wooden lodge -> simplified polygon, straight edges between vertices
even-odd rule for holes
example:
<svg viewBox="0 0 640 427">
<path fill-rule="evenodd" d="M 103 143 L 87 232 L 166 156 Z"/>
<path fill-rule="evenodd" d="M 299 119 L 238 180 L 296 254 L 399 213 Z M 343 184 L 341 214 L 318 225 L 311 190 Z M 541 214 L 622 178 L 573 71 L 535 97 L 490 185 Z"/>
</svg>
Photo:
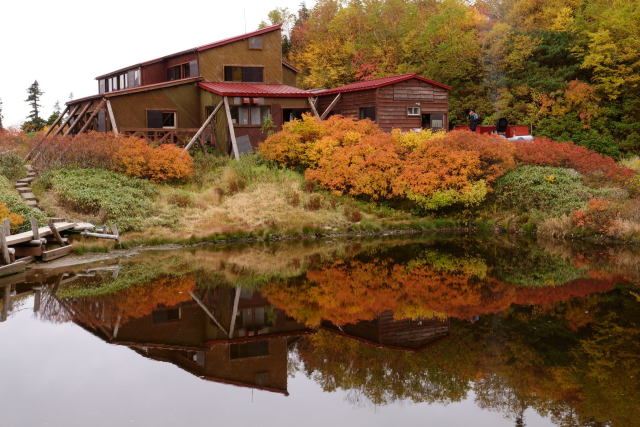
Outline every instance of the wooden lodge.
<svg viewBox="0 0 640 427">
<path fill-rule="evenodd" d="M 242 35 L 129 66 L 97 77 L 99 94 L 69 101 L 65 110 L 45 135 L 72 135 L 93 131 L 138 136 L 159 143 L 175 143 L 188 149 L 197 143 L 214 145 L 222 152 L 236 155 L 253 151 L 259 142 L 265 139 L 269 130 L 277 130 L 286 122 L 309 112 L 323 119 L 332 114 L 371 119 L 389 132 L 393 127 L 405 130 L 422 128 L 447 129 L 448 95 L 449 87 L 413 74 L 408 74 L 360 82 L 336 88 L 308 91 L 296 87 L 297 70 L 283 59 L 281 47 L 281 25 L 276 25 Z"/>
<path fill-rule="evenodd" d="M 60 119 L 50 130 L 51 135 L 70 135 L 91 131 L 140 136 L 156 142 L 184 145 L 197 134 L 198 142 L 217 145 L 222 152 L 250 151 L 266 136 L 261 130 L 265 124 L 272 122 L 275 130 L 295 112 L 311 111 L 308 92 L 295 87 L 297 70 L 282 59 L 280 24 L 235 37 L 126 67 L 97 77 L 99 94 L 70 101 Z"/>
<path fill-rule="evenodd" d="M 331 89 L 313 91 L 317 99 L 317 109 L 326 116 L 336 114 L 363 119 L 368 118 L 375 122 L 384 130 L 400 129 L 404 131 L 420 129 L 448 130 L 448 98 L 450 87 L 414 74 L 400 75 L 358 82 Z"/>
</svg>

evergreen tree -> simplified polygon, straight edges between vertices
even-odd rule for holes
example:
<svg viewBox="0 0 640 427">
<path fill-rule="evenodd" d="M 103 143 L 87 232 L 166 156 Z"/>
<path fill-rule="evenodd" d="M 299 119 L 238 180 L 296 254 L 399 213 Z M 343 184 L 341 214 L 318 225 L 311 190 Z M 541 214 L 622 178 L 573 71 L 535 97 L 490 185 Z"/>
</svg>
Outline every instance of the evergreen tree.
<svg viewBox="0 0 640 427">
<path fill-rule="evenodd" d="M 27 118 L 28 120 L 22 125 L 22 129 L 26 132 L 36 132 L 40 130 L 45 126 L 46 122 L 43 118 L 40 117 L 40 107 L 41 109 L 40 98 L 43 94 L 43 93 L 40 89 L 37 79 L 27 90 L 28 96 L 25 102 L 29 103 L 31 107 L 31 110 Z"/>
<path fill-rule="evenodd" d="M 57 120 L 61 113 L 61 111 L 59 101 L 57 101 L 54 105 L 53 111 L 49 117 L 47 121 L 47 125 L 50 126 Z"/>
</svg>

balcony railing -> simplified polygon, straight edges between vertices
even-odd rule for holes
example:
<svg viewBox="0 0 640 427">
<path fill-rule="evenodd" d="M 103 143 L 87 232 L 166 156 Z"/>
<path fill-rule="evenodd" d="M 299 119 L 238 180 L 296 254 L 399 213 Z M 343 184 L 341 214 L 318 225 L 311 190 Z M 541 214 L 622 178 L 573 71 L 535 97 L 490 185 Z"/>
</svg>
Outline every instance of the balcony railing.
<svg viewBox="0 0 640 427">
<path fill-rule="evenodd" d="M 127 136 L 133 136 L 143 138 L 155 144 L 164 144 L 171 143 L 180 146 L 186 145 L 199 129 L 191 128 L 178 128 L 174 129 L 156 128 L 123 128 L 119 132 Z"/>
</svg>

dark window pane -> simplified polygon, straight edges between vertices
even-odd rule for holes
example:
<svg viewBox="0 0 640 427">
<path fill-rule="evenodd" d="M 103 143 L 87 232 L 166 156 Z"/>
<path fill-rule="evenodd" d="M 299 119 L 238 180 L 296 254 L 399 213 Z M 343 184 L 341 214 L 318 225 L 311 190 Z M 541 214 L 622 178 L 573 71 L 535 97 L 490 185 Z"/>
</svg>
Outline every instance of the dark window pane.
<svg viewBox="0 0 640 427">
<path fill-rule="evenodd" d="M 431 116 L 431 128 L 434 129 L 442 129 L 444 126 L 444 114 L 438 113 L 432 113 Z"/>
<path fill-rule="evenodd" d="M 230 111 L 233 125 L 234 124 L 238 124 L 239 120 L 239 107 L 235 106 L 231 106 Z"/>
<path fill-rule="evenodd" d="M 376 112 L 375 107 L 360 107 L 359 112 L 359 118 L 361 119 L 365 119 L 367 118 L 373 121 L 375 121 L 376 117 Z"/>
<path fill-rule="evenodd" d="M 175 66 L 167 69 L 167 79 L 170 80 L 175 80 L 180 79 L 180 75 L 181 71 L 180 70 L 180 66 Z"/>
<path fill-rule="evenodd" d="M 268 355 L 269 354 L 268 345 L 268 341 L 264 340 L 265 341 L 248 342 L 250 343 L 232 344 L 230 346 L 230 358 L 235 359 Z"/>
<path fill-rule="evenodd" d="M 181 319 L 180 318 L 180 308 L 179 307 L 171 309 L 152 310 L 152 317 L 153 323 L 162 323 Z"/>
<path fill-rule="evenodd" d="M 162 112 L 162 127 L 164 128 L 168 128 L 175 127 L 175 113 L 173 112 Z"/>
<path fill-rule="evenodd" d="M 148 110 L 147 113 L 147 128 L 162 128 L 163 126 L 163 113 L 162 111 L 152 110 Z"/>
<path fill-rule="evenodd" d="M 243 67 L 242 72 L 242 81 L 247 82 L 263 82 L 263 67 Z"/>
</svg>

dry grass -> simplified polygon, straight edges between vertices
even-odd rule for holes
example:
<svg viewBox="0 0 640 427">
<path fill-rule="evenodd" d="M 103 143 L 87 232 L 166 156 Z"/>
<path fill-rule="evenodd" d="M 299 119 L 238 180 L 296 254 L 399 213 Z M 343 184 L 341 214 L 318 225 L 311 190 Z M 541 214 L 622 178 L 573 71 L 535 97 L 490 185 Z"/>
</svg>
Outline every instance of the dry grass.
<svg viewBox="0 0 640 427">
<path fill-rule="evenodd" d="M 566 214 L 559 217 L 548 218 L 539 225 L 537 229 L 537 235 L 544 238 L 565 238 L 571 230 L 573 226 L 573 220 L 569 214 Z"/>
</svg>

